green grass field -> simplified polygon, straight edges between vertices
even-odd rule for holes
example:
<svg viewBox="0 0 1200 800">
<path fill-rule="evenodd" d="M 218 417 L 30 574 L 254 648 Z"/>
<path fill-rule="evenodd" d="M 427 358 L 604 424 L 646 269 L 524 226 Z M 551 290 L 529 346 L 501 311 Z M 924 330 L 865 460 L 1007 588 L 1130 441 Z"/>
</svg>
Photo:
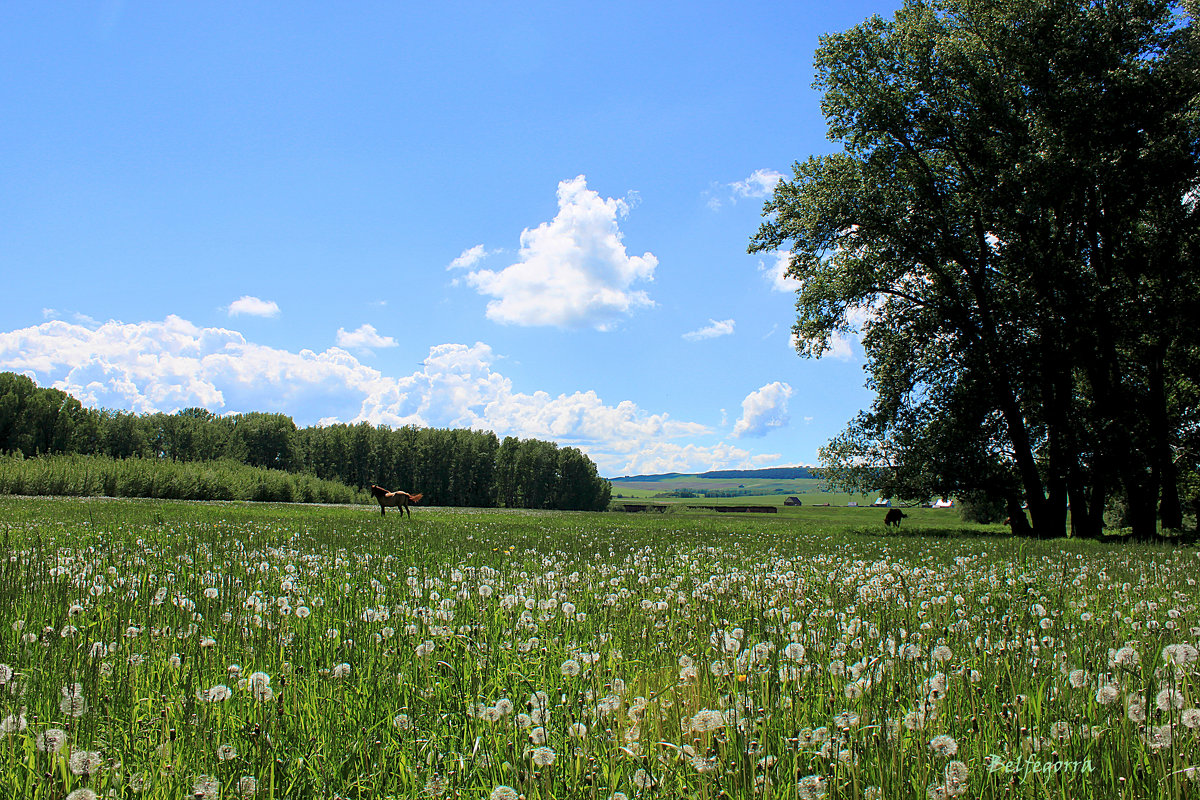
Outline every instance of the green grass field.
<svg viewBox="0 0 1200 800">
<path fill-rule="evenodd" d="M 694 491 L 709 490 L 726 490 L 745 489 L 755 493 L 774 494 L 820 494 L 824 487 L 824 481 L 816 479 L 777 479 L 746 477 L 738 478 L 704 478 L 697 475 L 679 475 L 667 477 L 647 477 L 643 480 L 618 478 L 612 481 L 614 494 L 630 491 L 640 491 L 661 492 L 682 489 L 690 489 Z"/>
<path fill-rule="evenodd" d="M 418 508 L 410 520 L 360 507 L 3 497 L 0 501 L 0 797 L 84 800 L 91 798 L 617 798 L 1180 798 L 1197 796 L 1200 714 L 1197 710 L 1197 549 L 1016 540 L 939 510 L 913 509 L 901 532 L 884 532 L 880 510 L 805 507 L 774 515 L 569 513 Z"/>
<path fill-rule="evenodd" d="M 818 479 L 775 479 L 750 477 L 730 478 L 703 478 L 697 475 L 679 475 L 677 476 L 649 478 L 642 480 L 617 479 L 612 482 L 614 502 L 652 500 L 657 503 L 690 503 L 760 505 L 781 505 L 788 496 L 796 496 L 806 505 L 827 503 L 837 506 L 846 506 L 850 501 L 868 506 L 878 495 L 827 491 L 825 481 Z M 750 494 L 731 498 L 703 497 L 699 492 L 706 491 L 746 491 Z M 697 493 L 696 498 L 658 497 L 662 493 L 685 490 Z"/>
</svg>

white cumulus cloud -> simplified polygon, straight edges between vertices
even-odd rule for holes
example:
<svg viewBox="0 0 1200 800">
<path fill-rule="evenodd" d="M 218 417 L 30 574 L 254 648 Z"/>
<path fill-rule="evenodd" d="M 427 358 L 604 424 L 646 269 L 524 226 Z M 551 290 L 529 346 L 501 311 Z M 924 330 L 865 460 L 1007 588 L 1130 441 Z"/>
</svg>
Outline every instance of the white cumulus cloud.
<svg viewBox="0 0 1200 800">
<path fill-rule="evenodd" d="M 767 169 L 756 169 L 746 179 L 732 183 L 730 185 L 734 199 L 757 198 L 764 198 L 773 192 L 776 185 L 784 176 L 775 170 Z"/>
<path fill-rule="evenodd" d="M 518 261 L 498 271 L 480 269 L 469 272 L 464 281 L 483 295 L 493 298 L 487 305 L 487 316 L 496 322 L 529 326 L 546 325 L 563 327 L 609 329 L 623 316 L 655 305 L 645 291 L 634 287 L 638 282 L 652 281 L 658 260 L 650 251 L 634 257 L 627 253 L 618 221 L 629 213 L 630 201 L 603 197 L 587 188 L 585 175 L 573 179 L 560 181 L 557 192 L 559 211 L 553 220 L 521 233 Z"/>
<path fill-rule="evenodd" d="M 254 296 L 245 295 L 232 302 L 227 308 L 227 313 L 231 316 L 246 315 L 264 317 L 276 317 L 280 312 L 279 306 L 273 301 L 266 301 Z"/>
<path fill-rule="evenodd" d="M 488 255 L 483 244 L 479 244 L 465 250 L 448 265 L 447 269 L 470 268 Z"/>
<path fill-rule="evenodd" d="M 784 426 L 789 421 L 788 410 L 788 400 L 795 390 L 785 382 L 776 381 L 750 393 L 742 402 L 742 415 L 735 424 L 733 431 L 734 437 L 762 437 L 772 429 Z"/>
<path fill-rule="evenodd" d="M 791 251 L 777 251 L 771 254 L 772 259 L 769 263 L 759 260 L 759 271 L 763 273 L 774 291 L 790 293 L 796 292 L 801 286 L 801 282 L 787 275 L 787 271 L 790 263 Z"/>
<path fill-rule="evenodd" d="M 729 319 L 720 321 L 709 319 L 709 325 L 683 334 L 682 338 L 689 341 L 696 341 L 720 337 L 721 336 L 730 335 L 734 332 L 735 320 Z"/>
<path fill-rule="evenodd" d="M 349 332 L 339 327 L 336 336 L 336 342 L 339 347 L 358 350 L 367 350 L 374 348 L 394 347 L 398 345 L 397 341 L 392 337 L 380 335 L 376 329 L 371 324 L 363 324 L 357 329 Z"/>
</svg>

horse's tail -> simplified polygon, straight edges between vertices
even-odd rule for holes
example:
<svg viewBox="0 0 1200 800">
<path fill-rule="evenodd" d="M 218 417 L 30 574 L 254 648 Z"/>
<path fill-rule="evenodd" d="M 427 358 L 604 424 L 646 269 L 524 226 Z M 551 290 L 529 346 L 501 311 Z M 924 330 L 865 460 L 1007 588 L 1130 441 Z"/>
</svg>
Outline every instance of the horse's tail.
<svg viewBox="0 0 1200 800">
<path fill-rule="evenodd" d="M 419 502 L 422 499 L 423 495 L 422 493 L 418 493 L 410 495 L 410 502 L 415 503 Z"/>
</svg>

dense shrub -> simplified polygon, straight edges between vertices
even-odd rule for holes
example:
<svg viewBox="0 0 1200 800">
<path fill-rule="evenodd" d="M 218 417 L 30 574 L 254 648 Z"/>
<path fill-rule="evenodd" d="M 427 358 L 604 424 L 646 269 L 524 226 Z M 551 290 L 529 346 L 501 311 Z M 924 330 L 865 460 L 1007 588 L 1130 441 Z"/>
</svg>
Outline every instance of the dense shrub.
<svg viewBox="0 0 1200 800">
<path fill-rule="evenodd" d="M 991 496 L 983 492 L 969 492 L 957 497 L 960 516 L 965 522 L 971 522 L 983 524 L 993 524 L 1001 522 L 1008 517 L 1005 503 L 1003 499 Z"/>
<path fill-rule="evenodd" d="M 322 480 L 309 475 L 247 466 L 232 460 L 189 462 L 137 457 L 118 459 L 105 456 L 55 455 L 26 458 L 19 455 L 0 456 L 0 494 L 25 495 L 146 497 L 164 499 L 199 500 L 245 500 L 283 502 L 338 503 L 363 503 L 371 500 L 368 494 L 335 481 Z"/>
</svg>

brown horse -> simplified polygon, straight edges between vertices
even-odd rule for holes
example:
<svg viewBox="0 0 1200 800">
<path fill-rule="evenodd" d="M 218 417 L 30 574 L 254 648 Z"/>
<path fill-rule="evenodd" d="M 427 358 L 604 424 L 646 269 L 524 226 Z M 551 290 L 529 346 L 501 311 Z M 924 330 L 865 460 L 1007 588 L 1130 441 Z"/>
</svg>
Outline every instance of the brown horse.
<svg viewBox="0 0 1200 800">
<path fill-rule="evenodd" d="M 380 504 L 381 510 L 381 516 L 386 514 L 386 507 L 398 507 L 402 516 L 406 510 L 411 519 L 410 504 L 417 504 L 423 497 L 423 493 L 412 494 L 402 491 L 395 491 L 391 492 L 377 485 L 371 485 L 371 492 Z"/>
</svg>

